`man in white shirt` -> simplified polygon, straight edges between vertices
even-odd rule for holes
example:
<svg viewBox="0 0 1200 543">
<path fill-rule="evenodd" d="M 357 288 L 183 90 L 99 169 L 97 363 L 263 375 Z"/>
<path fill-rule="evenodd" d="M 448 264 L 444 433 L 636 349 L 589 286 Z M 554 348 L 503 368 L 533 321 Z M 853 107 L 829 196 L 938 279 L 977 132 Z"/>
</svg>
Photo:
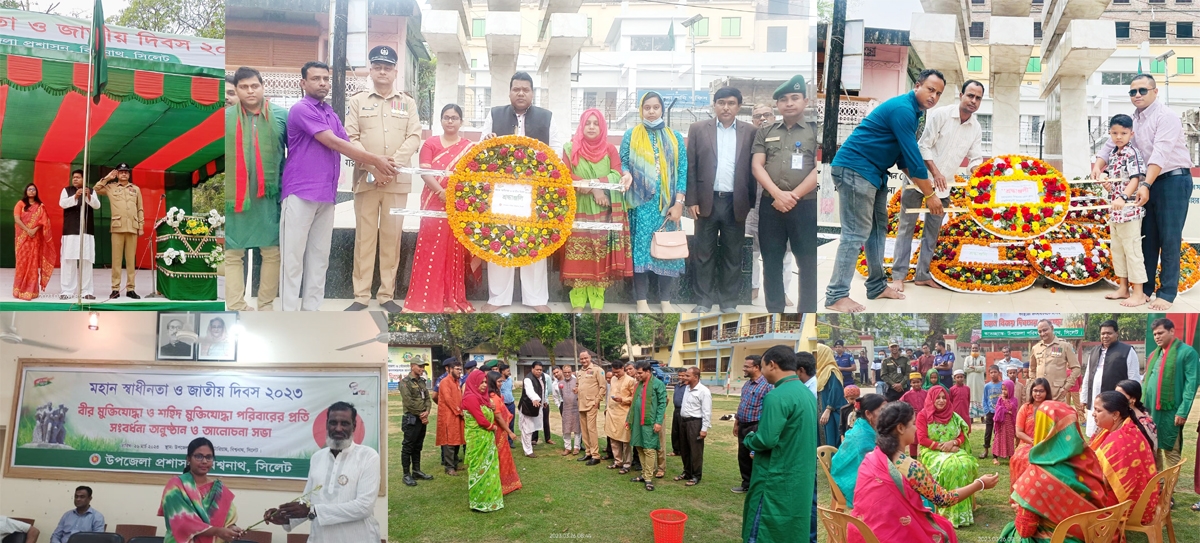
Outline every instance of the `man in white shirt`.
<svg viewBox="0 0 1200 543">
<path fill-rule="evenodd" d="M 712 399 L 709 389 L 700 382 L 701 375 L 699 367 L 688 367 L 680 377 L 686 387 L 681 409 L 681 414 L 683 425 L 683 434 L 681 444 L 681 454 L 683 465 L 683 473 L 675 477 L 675 481 L 685 480 L 685 486 L 695 486 L 701 482 L 705 439 L 711 424 Z"/>
<path fill-rule="evenodd" d="M 71 174 L 71 185 L 63 189 L 60 195 L 59 204 L 63 211 L 62 243 L 61 248 L 62 270 L 60 300 L 78 296 L 88 300 L 94 300 L 92 265 L 95 259 L 94 226 L 95 210 L 99 210 L 101 205 L 96 193 L 84 186 L 83 171 L 77 168 Z"/>
<path fill-rule="evenodd" d="M 532 105 L 534 93 L 531 75 L 524 72 L 516 72 L 510 80 L 510 105 L 493 107 L 485 118 L 482 130 L 484 140 L 497 136 L 511 135 L 528 136 L 548 145 L 556 154 L 561 153 L 566 140 L 558 124 L 554 122 L 551 111 Z M 529 265 L 520 267 L 523 305 L 532 307 L 538 312 L 549 313 L 548 277 L 546 260 L 540 260 Z M 502 266 L 488 262 L 489 301 L 481 311 L 488 313 L 512 304 L 516 268 Z"/>
<path fill-rule="evenodd" d="M 519 424 L 522 446 L 526 457 L 535 458 L 533 451 L 532 435 L 542 427 L 543 405 L 546 396 L 543 364 L 535 360 L 532 365 L 530 373 L 523 379 L 523 393 L 518 405 L 520 419 Z"/>
<path fill-rule="evenodd" d="M 1006 373 L 1009 367 L 1014 367 L 1019 370 L 1024 362 L 1011 356 L 1011 346 L 1005 346 L 1001 348 L 1003 357 L 994 364 L 1000 367 L 1002 372 Z"/>
<path fill-rule="evenodd" d="M 918 145 L 933 182 L 936 196 L 944 207 L 949 205 L 949 183 L 953 182 L 964 158 L 968 159 L 970 169 L 978 166 L 983 160 L 981 147 L 982 129 L 974 114 L 979 108 L 985 91 L 982 83 L 970 79 L 962 87 L 959 104 L 933 109 L 926 114 L 925 126 Z M 940 289 L 930 274 L 930 265 L 936 246 L 944 215 L 922 214 L 909 214 L 906 210 L 926 207 L 922 193 L 907 187 L 902 189 L 900 219 L 893 252 L 892 289 L 902 293 L 909 269 L 916 221 L 923 216 L 924 224 L 919 258 L 915 272 L 915 284 Z"/>
<path fill-rule="evenodd" d="M 380 457 L 374 449 L 354 443 L 353 436 L 356 428 L 357 412 L 353 405 L 340 401 L 331 405 L 326 412 L 327 446 L 312 456 L 304 493 L 307 494 L 319 485 L 321 489 L 309 496 L 309 503 L 290 502 L 265 511 L 263 519 L 267 522 L 280 525 L 289 532 L 307 521 L 312 521 L 308 543 L 330 543 L 373 542 L 381 539 L 379 526 L 374 516 L 380 481 Z"/>
<path fill-rule="evenodd" d="M 1094 436 L 1097 427 L 1093 412 L 1094 399 L 1103 392 L 1116 390 L 1117 383 L 1125 379 L 1141 382 L 1140 366 L 1137 352 L 1131 345 L 1118 341 L 1118 323 L 1110 318 L 1100 324 L 1100 349 L 1087 357 L 1083 364 L 1082 400 L 1086 408 L 1086 430 L 1088 437 Z"/>
<path fill-rule="evenodd" d="M 24 543 L 36 543 L 38 537 L 40 532 L 31 525 L 9 517 L 4 516 L 0 516 L 0 539 L 4 539 L 9 535 L 15 533 L 21 533 L 25 535 Z"/>
</svg>

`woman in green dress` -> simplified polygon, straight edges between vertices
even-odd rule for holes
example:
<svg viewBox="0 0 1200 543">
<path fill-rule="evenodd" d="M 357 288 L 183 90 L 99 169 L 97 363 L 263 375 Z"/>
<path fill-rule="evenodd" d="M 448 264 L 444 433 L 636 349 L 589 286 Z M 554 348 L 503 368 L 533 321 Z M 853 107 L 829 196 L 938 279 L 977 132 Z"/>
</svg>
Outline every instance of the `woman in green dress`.
<svg viewBox="0 0 1200 543">
<path fill-rule="evenodd" d="M 485 371 L 474 371 L 469 376 L 463 389 L 462 411 L 472 416 L 465 416 L 466 446 L 466 462 L 468 469 L 469 504 L 472 511 L 491 512 L 503 508 L 503 498 L 500 478 L 498 452 L 494 440 L 495 416 L 487 396 L 487 385 Z"/>
<path fill-rule="evenodd" d="M 919 448 L 919 460 L 931 473 L 939 486 L 947 488 L 959 488 L 969 484 L 978 477 L 978 465 L 976 459 L 971 455 L 967 441 L 970 427 L 952 408 L 948 390 L 940 385 L 936 385 L 929 390 L 923 410 L 917 415 L 917 433 Z M 956 528 L 973 524 L 973 500 L 965 500 L 952 505 L 938 508 L 938 512 L 950 520 Z"/>
<path fill-rule="evenodd" d="M 627 204 L 622 192 L 600 188 L 577 188 L 576 220 L 581 221 L 620 224 L 619 230 L 574 230 L 566 242 L 561 276 L 563 284 L 571 288 L 569 295 L 573 311 L 579 313 L 590 303 L 594 312 L 600 312 L 603 308 L 606 287 L 633 276 L 633 267 L 628 220 L 626 216 Z M 622 173 L 620 156 L 616 147 L 608 143 L 606 122 L 600 110 L 591 107 L 582 114 L 577 131 L 571 141 L 565 145 L 563 153 L 574 180 L 629 185 L 632 179 L 628 173 Z"/>
</svg>

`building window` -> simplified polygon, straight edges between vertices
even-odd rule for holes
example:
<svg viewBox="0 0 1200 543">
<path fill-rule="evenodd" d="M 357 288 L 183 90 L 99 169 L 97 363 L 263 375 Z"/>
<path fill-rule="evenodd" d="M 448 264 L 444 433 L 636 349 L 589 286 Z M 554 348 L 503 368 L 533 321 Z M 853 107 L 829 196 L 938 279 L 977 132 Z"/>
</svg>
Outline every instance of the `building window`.
<svg viewBox="0 0 1200 543">
<path fill-rule="evenodd" d="M 1177 22 L 1176 34 L 1176 38 L 1193 38 L 1193 23 L 1189 21 L 1185 22 L 1180 21 L 1182 22 Z"/>
<path fill-rule="evenodd" d="M 709 18 L 705 17 L 693 24 L 690 28 L 691 35 L 698 37 L 705 37 L 709 36 Z"/>
<path fill-rule="evenodd" d="M 472 37 L 485 37 L 485 27 L 486 19 L 481 18 L 477 18 L 472 20 Z"/>
<path fill-rule="evenodd" d="M 1149 23 L 1149 37 L 1152 39 L 1159 39 L 1166 38 L 1166 22 L 1162 21 L 1153 21 Z"/>
<path fill-rule="evenodd" d="M 1101 77 L 1101 85 L 1129 85 L 1137 74 L 1132 72 L 1102 72 Z"/>
<path fill-rule="evenodd" d="M 717 360 L 716 358 L 705 358 L 700 360 L 699 366 L 702 373 L 715 373 L 717 370 L 716 366 Z"/>
<path fill-rule="evenodd" d="M 1193 74 L 1194 65 L 1193 64 L 1193 58 L 1187 57 L 1179 57 L 1177 60 L 1177 75 L 1184 74 L 1188 75 Z"/>
<path fill-rule="evenodd" d="M 478 67 L 478 59 L 473 58 L 472 60 L 471 58 L 471 68 L 474 69 Z"/>
<path fill-rule="evenodd" d="M 1027 66 L 1027 72 L 1032 73 L 1041 73 L 1041 57 L 1033 57 L 1029 59 Z"/>
<path fill-rule="evenodd" d="M 1164 74 L 1166 70 L 1166 65 L 1165 61 L 1155 59 L 1151 60 L 1150 67 L 1150 73 L 1155 74 Z"/>
<path fill-rule="evenodd" d="M 710 326 L 702 328 L 701 333 L 701 341 L 709 341 L 713 340 L 716 334 L 717 326 Z"/>
<path fill-rule="evenodd" d="M 1165 3 L 1166 0 L 1148 0 L 1148 3 Z"/>
<path fill-rule="evenodd" d="M 985 3 L 985 0 L 971 0 L 971 3 L 974 4 L 979 4 L 981 5 Z"/>
<path fill-rule="evenodd" d="M 1116 37 L 1119 39 L 1130 39 L 1130 23 L 1126 21 L 1126 22 L 1115 22 Z"/>
<path fill-rule="evenodd" d="M 981 128 L 982 134 L 982 143 L 990 145 L 992 141 L 992 115 L 988 114 L 977 114 L 976 116 Z"/>
<path fill-rule="evenodd" d="M 1042 116 L 1036 116 L 1022 115 L 1020 118 L 1020 143 L 1027 145 L 1034 145 L 1038 143 L 1040 136 L 1042 121 Z"/>
<path fill-rule="evenodd" d="M 592 37 L 592 33 L 593 29 L 592 25 L 593 21 L 591 17 L 587 17 L 587 35 L 588 37 Z"/>
<path fill-rule="evenodd" d="M 970 38 L 984 38 L 984 22 L 972 22 L 970 27 L 969 34 Z"/>
<path fill-rule="evenodd" d="M 1041 39 L 1043 36 L 1043 30 L 1041 22 L 1034 22 L 1034 35 L 1035 39 Z"/>
<path fill-rule="evenodd" d="M 694 329 L 690 329 L 688 330 L 684 330 L 684 343 L 695 343 L 697 339 L 697 331 Z"/>
<path fill-rule="evenodd" d="M 722 19 L 722 37 L 741 37 L 741 17 L 727 17 Z"/>
<path fill-rule="evenodd" d="M 787 27 L 767 27 L 767 52 L 787 52 Z"/>
<path fill-rule="evenodd" d="M 1128 4 L 1129 2 L 1129 0 L 1113 0 L 1113 3 L 1116 4 Z"/>
<path fill-rule="evenodd" d="M 970 56 L 968 61 L 967 66 L 969 72 L 982 72 L 982 56 Z"/>
<path fill-rule="evenodd" d="M 790 2 L 787 0 L 768 0 L 768 15 L 788 15 L 790 12 Z"/>
<path fill-rule="evenodd" d="M 671 39 L 666 36 L 633 36 L 631 39 L 631 51 L 669 51 L 673 50 L 673 44 Z"/>
</svg>

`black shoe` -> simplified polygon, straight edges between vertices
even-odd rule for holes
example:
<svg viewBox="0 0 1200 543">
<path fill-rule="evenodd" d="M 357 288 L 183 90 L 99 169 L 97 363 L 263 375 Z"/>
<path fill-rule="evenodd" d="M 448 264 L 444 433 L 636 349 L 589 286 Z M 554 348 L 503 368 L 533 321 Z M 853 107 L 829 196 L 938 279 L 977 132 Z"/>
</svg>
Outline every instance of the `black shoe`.
<svg viewBox="0 0 1200 543">
<path fill-rule="evenodd" d="M 577 462 L 581 462 L 586 461 L 590 459 L 590 455 L 585 454 L 584 455 L 576 459 Z"/>
<path fill-rule="evenodd" d="M 746 488 L 742 487 L 738 486 L 740 487 L 734 487 L 730 489 L 733 493 L 737 494 L 741 494 L 746 492 Z"/>
<path fill-rule="evenodd" d="M 142 298 L 133 290 L 129 290 L 126 292 L 126 296 L 131 299 L 138 299 Z"/>
<path fill-rule="evenodd" d="M 405 474 L 403 477 L 403 481 L 405 485 L 410 486 L 417 486 L 417 483 L 410 474 Z"/>
<path fill-rule="evenodd" d="M 431 475 L 426 474 L 418 470 L 412 470 L 412 476 L 417 479 L 424 480 L 432 480 L 434 477 Z"/>
<path fill-rule="evenodd" d="M 589 458 L 586 462 L 585 464 L 589 466 L 600 464 L 602 462 L 598 459 L 594 458 Z"/>
<path fill-rule="evenodd" d="M 120 291 L 118 290 L 113 290 L 110 295 L 110 299 L 116 299 L 120 297 Z"/>
<path fill-rule="evenodd" d="M 357 302 L 354 302 L 343 311 L 361 311 L 367 309 L 368 305 Z"/>
<path fill-rule="evenodd" d="M 387 301 L 380 305 L 386 312 L 391 313 L 398 313 L 402 312 L 402 307 L 398 304 L 392 300 Z"/>
</svg>

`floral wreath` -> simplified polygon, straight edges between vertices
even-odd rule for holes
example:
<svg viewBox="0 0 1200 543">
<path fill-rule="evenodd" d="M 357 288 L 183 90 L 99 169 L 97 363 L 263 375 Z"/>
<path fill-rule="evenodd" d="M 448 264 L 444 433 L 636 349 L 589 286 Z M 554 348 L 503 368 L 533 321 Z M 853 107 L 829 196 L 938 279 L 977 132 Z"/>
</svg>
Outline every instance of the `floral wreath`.
<svg viewBox="0 0 1200 543">
<path fill-rule="evenodd" d="M 1180 276 L 1177 293 L 1182 294 L 1191 290 L 1200 282 L 1200 253 L 1192 246 L 1184 241 L 1181 246 Z M 1155 290 L 1161 289 L 1161 262 L 1158 269 L 1160 273 L 1156 275 L 1156 281 Z M 1111 275 L 1104 279 L 1116 287 L 1117 283 L 1116 277 Z"/>
<path fill-rule="evenodd" d="M 1067 224 L 1057 231 L 1029 242 L 1026 248 L 1026 255 L 1030 263 L 1047 279 L 1066 286 L 1086 286 L 1094 284 L 1111 275 L 1112 271 L 1111 253 L 1108 240 L 1097 234 L 1095 230 L 1089 226 L 1074 224 Z M 1066 256 L 1054 250 L 1054 245 L 1063 243 L 1076 243 L 1083 246 L 1084 252 L 1077 256 Z"/>
<path fill-rule="evenodd" d="M 500 136 L 481 142 L 460 159 L 448 182 L 447 214 L 451 229 L 458 241 L 474 255 L 486 261 L 508 267 L 524 266 L 548 257 L 565 243 L 571 232 L 576 210 L 576 196 L 569 169 L 551 148 L 537 139 L 521 136 Z M 494 191 L 501 185 L 529 187 L 531 204 L 529 218 L 493 213 Z"/>
<path fill-rule="evenodd" d="M 181 264 L 186 263 L 189 257 L 202 258 L 214 271 L 224 260 L 224 249 L 217 237 L 221 228 L 225 222 L 225 217 L 215 210 L 211 210 L 205 215 L 187 215 L 185 211 L 177 207 L 171 207 L 164 216 L 156 223 L 156 227 L 166 225 L 170 227 L 170 232 L 156 234 L 156 241 L 160 243 L 178 239 L 183 245 L 182 249 L 169 247 L 157 253 L 156 257 L 169 267 L 177 261 Z M 158 270 L 170 277 L 204 277 L 215 276 L 215 273 L 185 272 L 171 270 L 160 266 Z M 205 244 L 213 241 L 212 250 L 204 250 Z"/>
<path fill-rule="evenodd" d="M 886 238 L 895 240 L 898 234 L 900 216 L 902 211 L 901 198 L 904 190 L 910 189 L 901 188 L 890 197 L 887 205 L 888 223 Z M 957 207 L 967 207 L 966 193 L 964 187 L 952 187 L 950 196 L 951 204 Z M 911 260 L 909 270 L 905 281 L 911 281 L 915 279 L 916 266 L 919 258 L 919 243 L 916 244 L 911 251 Z M 865 253 L 865 247 L 861 247 L 856 266 L 858 273 L 864 277 L 868 277 L 868 271 Z M 914 242 L 918 242 L 923 237 L 925 222 L 922 215 L 916 220 L 913 236 Z M 885 256 L 883 264 L 885 275 L 891 277 L 894 258 Z M 962 177 L 956 176 L 955 181 L 962 183 L 967 183 Z M 943 226 L 950 221 L 948 220 L 943 222 Z M 953 219 L 953 213 L 949 217 Z"/>
<path fill-rule="evenodd" d="M 932 259 L 930 270 L 933 280 L 951 291 L 968 293 L 1006 294 L 1024 290 L 1035 284 L 1038 273 L 1027 263 L 1023 246 L 1002 246 L 997 248 L 1001 263 L 993 264 L 960 261 L 963 247 L 970 245 L 987 246 L 1002 239 L 987 231 L 968 217 L 959 217 L 943 227 L 937 250 Z"/>
<path fill-rule="evenodd" d="M 968 183 L 969 208 L 974 219 L 988 232 L 1005 239 L 1027 239 L 1057 228 L 1066 218 L 1070 205 L 1070 187 L 1060 172 L 1039 159 L 1017 155 L 1001 155 L 986 161 L 977 168 Z M 996 202 L 996 186 L 1009 182 L 1036 182 L 1039 198 L 1038 203 L 1027 203 L 1013 204 Z"/>
<path fill-rule="evenodd" d="M 1098 183 L 1078 184 L 1072 183 L 1071 188 L 1071 200 L 1077 202 L 1086 202 L 1085 207 L 1108 204 L 1107 195 Z M 1099 209 L 1069 209 L 1065 223 L 1098 226 L 1104 226 L 1107 222 L 1109 213 L 1107 208 Z M 1077 177 L 1072 181 L 1079 181 L 1083 178 Z"/>
</svg>

